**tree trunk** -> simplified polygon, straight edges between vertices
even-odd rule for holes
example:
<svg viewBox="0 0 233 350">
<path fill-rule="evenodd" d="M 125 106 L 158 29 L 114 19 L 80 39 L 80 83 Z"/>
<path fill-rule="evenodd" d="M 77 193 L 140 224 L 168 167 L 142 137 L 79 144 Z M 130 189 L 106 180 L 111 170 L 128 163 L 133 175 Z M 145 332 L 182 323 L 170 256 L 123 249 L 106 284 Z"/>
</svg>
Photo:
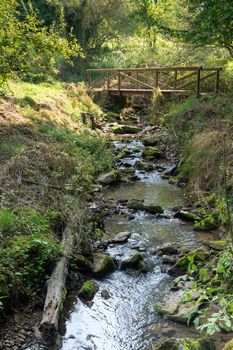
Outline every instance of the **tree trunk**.
<svg viewBox="0 0 233 350">
<path fill-rule="evenodd" d="M 68 265 L 69 259 L 71 255 L 75 240 L 74 235 L 71 228 L 67 227 L 63 232 L 62 243 L 64 250 L 62 257 L 58 260 L 51 275 L 47 285 L 47 293 L 45 301 L 43 313 L 42 320 L 39 327 L 43 340 L 48 344 L 55 344 L 58 331 L 59 318 L 64 295 L 64 291 L 66 282 L 66 278 L 68 273 Z"/>
</svg>

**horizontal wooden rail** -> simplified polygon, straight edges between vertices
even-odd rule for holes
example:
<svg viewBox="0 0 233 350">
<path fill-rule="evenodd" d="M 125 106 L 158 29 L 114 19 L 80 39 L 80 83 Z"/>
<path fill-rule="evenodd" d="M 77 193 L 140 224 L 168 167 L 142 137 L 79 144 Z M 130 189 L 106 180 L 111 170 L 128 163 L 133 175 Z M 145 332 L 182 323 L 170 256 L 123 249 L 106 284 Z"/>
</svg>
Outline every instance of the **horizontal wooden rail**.
<svg viewBox="0 0 233 350">
<path fill-rule="evenodd" d="M 204 81 L 215 76 L 215 91 L 219 92 L 220 76 L 221 67 L 209 67 L 205 68 L 201 66 L 196 66 L 180 67 L 174 66 L 176 67 L 150 67 L 128 68 L 119 68 L 87 69 L 86 74 L 87 72 L 88 83 L 91 88 L 97 91 L 107 91 L 111 94 L 128 94 L 132 95 L 134 93 L 138 95 L 147 93 L 148 94 L 153 95 L 155 89 L 159 88 L 162 93 L 183 93 L 187 92 L 190 93 L 189 86 L 194 86 L 191 91 L 196 91 L 196 95 L 199 96 L 201 92 L 206 85 L 200 84 Z M 205 71 L 208 75 L 202 75 Z M 210 80 L 210 84 L 213 84 L 213 80 Z"/>
</svg>

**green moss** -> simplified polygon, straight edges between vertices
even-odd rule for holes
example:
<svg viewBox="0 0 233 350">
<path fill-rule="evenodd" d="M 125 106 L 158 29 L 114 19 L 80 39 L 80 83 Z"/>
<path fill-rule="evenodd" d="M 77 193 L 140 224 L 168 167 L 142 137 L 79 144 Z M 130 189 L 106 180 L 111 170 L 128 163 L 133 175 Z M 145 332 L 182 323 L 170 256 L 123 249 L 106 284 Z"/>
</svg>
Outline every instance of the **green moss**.
<svg viewBox="0 0 233 350">
<path fill-rule="evenodd" d="M 141 128 L 135 127 L 137 126 L 123 125 L 120 125 L 112 127 L 111 131 L 115 134 L 135 134 L 141 131 Z"/>
<path fill-rule="evenodd" d="M 92 265 L 91 261 L 86 258 L 82 255 L 80 254 L 76 254 L 73 259 L 73 263 L 76 267 L 77 268 L 82 271 L 86 272 L 90 272 L 92 269 Z"/>
<path fill-rule="evenodd" d="M 139 268 L 143 266 L 140 263 L 143 261 L 144 257 L 142 254 L 138 253 L 137 253 L 133 255 L 128 259 L 123 261 L 122 261 L 121 265 L 121 269 L 123 270 L 130 269 L 141 269 Z"/>
<path fill-rule="evenodd" d="M 93 256 L 93 270 L 94 274 L 97 278 L 101 278 L 114 271 L 115 271 L 116 267 L 115 263 L 112 257 L 106 254 L 100 253 L 94 253 Z"/>
<path fill-rule="evenodd" d="M 118 159 L 127 158 L 129 155 L 126 151 L 122 150 L 118 153 L 117 157 Z"/>
<path fill-rule="evenodd" d="M 92 280 L 89 280 L 84 283 L 78 294 L 79 294 L 79 297 L 84 299 L 87 300 L 92 300 L 94 296 L 98 289 L 98 286 L 96 282 Z"/>
<path fill-rule="evenodd" d="M 138 148 L 134 148 L 132 149 L 133 153 L 140 153 L 141 151 L 142 150 Z"/>
<path fill-rule="evenodd" d="M 149 147 L 145 147 L 142 153 L 142 156 L 146 158 L 149 157 L 161 158 L 163 156 L 162 151 L 155 147 L 147 146 Z"/>
</svg>

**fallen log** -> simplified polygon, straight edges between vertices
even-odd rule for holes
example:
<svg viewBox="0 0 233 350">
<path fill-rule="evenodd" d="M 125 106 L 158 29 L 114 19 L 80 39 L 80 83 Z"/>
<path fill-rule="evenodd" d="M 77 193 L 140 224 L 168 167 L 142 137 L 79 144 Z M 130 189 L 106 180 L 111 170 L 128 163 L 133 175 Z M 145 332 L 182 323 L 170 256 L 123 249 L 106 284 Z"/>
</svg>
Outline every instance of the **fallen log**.
<svg viewBox="0 0 233 350">
<path fill-rule="evenodd" d="M 68 226 L 64 231 L 62 236 L 63 254 L 56 264 L 47 284 L 47 293 L 44 306 L 42 319 L 39 327 L 39 331 L 41 336 L 43 340 L 46 344 L 54 344 L 56 341 L 58 330 L 59 318 L 64 295 L 67 273 L 68 275 L 68 263 L 71 256 L 74 245 L 75 240 L 75 236 L 73 230 Z"/>
</svg>

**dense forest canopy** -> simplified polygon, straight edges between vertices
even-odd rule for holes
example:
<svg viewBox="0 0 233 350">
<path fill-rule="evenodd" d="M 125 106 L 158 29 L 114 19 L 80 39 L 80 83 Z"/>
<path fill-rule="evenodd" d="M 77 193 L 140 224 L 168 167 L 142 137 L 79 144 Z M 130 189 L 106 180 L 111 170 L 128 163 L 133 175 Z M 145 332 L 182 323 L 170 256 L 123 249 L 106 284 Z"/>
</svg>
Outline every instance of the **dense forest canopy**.
<svg viewBox="0 0 233 350">
<path fill-rule="evenodd" d="M 233 54 L 233 3 L 227 0 L 221 2 L 212 0 L 179 0 L 175 1 L 167 0 L 77 0 L 3 0 L 0 5 L 0 52 L 0 75 L 3 80 L 10 76 L 13 72 L 32 79 L 36 75 L 39 80 L 45 78 L 45 70 L 47 77 L 60 72 L 67 78 L 67 66 L 65 61 L 73 62 L 72 75 L 76 78 L 84 73 L 85 68 L 91 66 L 95 67 L 104 66 L 135 66 L 152 64 L 156 65 L 193 64 L 222 64 L 226 63 Z M 206 46 L 205 54 L 199 49 Z M 69 67 L 69 76 L 71 71 Z"/>
</svg>

